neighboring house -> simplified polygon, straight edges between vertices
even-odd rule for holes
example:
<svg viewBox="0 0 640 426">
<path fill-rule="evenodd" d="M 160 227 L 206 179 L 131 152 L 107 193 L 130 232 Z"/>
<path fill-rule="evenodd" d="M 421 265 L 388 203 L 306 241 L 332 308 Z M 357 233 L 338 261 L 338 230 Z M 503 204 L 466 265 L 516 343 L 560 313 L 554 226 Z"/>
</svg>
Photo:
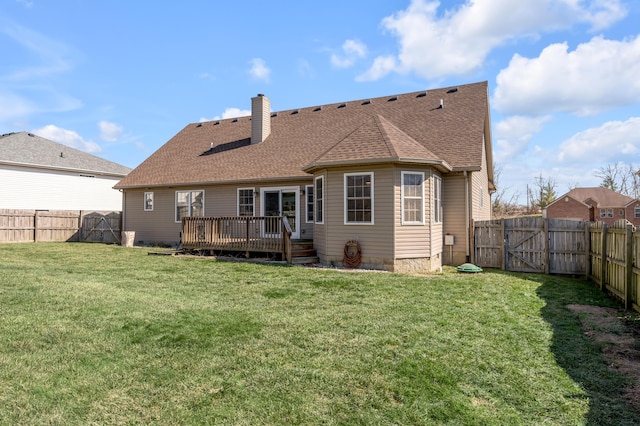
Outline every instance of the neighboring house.
<svg viewBox="0 0 640 426">
<path fill-rule="evenodd" d="M 252 99 L 252 116 L 189 124 L 115 186 L 124 191 L 124 230 L 135 231 L 137 244 L 178 243 L 182 216 L 287 216 L 292 227 L 292 238 L 312 240 L 320 261 L 325 264 L 342 264 L 346 241 L 357 240 L 362 247 L 362 266 L 398 271 L 433 271 L 445 264 L 459 264 L 469 260 L 471 251 L 470 230 L 472 221 L 490 219 L 493 185 L 492 150 L 487 82 L 276 112 L 271 112 L 269 99 L 261 94 Z"/>
<path fill-rule="evenodd" d="M 611 225 L 616 221 L 624 218 L 636 226 L 640 226 L 640 200 L 635 199 L 618 193 L 609 189 L 600 187 L 591 187 L 589 188 L 576 188 L 563 195 L 547 206 L 544 213 L 545 217 L 550 218 L 556 218 L 575 219 L 589 221 L 601 221 Z"/>
<path fill-rule="evenodd" d="M 49 210 L 93 210 L 122 211 L 122 194 L 112 187 L 129 172 L 129 168 L 75 149 L 26 132 L 3 134 L 0 138 L 0 180 L 2 187 L 0 194 L 0 209 Z"/>
</svg>

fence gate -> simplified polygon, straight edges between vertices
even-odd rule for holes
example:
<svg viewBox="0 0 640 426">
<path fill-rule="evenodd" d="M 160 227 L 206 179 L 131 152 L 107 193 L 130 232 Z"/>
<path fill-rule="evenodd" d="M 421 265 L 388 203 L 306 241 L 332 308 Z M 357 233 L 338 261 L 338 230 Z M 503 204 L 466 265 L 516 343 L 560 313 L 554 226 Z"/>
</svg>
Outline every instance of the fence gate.
<svg viewBox="0 0 640 426">
<path fill-rule="evenodd" d="M 99 212 L 94 212 L 82 216 L 81 236 L 80 240 L 86 242 L 114 243 L 119 245 L 121 230 L 120 228 L 121 216 L 119 212 L 111 212 L 107 214 L 103 214 Z"/>
<path fill-rule="evenodd" d="M 588 254 L 588 236 L 584 221 L 555 219 L 545 219 L 538 217 L 524 217 L 519 218 L 474 222 L 474 261 L 479 267 L 500 268 L 508 271 L 581 275 L 586 273 Z"/>
<path fill-rule="evenodd" d="M 505 269 L 511 271 L 524 272 L 545 273 L 545 262 L 547 243 L 545 240 L 545 223 L 543 219 L 535 217 L 525 217 L 507 220 L 504 225 L 505 239 Z"/>
</svg>

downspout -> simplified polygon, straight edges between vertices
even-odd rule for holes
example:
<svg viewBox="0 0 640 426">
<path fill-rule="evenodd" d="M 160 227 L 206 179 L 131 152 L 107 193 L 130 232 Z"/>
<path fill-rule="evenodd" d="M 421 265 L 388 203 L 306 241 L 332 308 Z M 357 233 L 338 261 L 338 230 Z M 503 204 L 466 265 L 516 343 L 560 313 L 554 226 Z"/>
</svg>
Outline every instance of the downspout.
<svg viewBox="0 0 640 426">
<path fill-rule="evenodd" d="M 464 173 L 465 183 L 465 225 L 466 233 L 465 231 L 466 249 L 466 263 L 470 262 L 470 236 L 469 238 L 470 230 L 470 214 L 471 204 L 469 199 L 470 195 L 469 186 L 469 178 L 468 173 L 465 169 Z"/>
</svg>

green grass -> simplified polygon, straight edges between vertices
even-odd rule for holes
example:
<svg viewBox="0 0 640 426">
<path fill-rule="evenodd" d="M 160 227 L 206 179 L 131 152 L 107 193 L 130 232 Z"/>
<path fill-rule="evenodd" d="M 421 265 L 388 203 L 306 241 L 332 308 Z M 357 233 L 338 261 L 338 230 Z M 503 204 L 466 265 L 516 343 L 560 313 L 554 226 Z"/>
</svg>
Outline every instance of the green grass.
<svg viewBox="0 0 640 426">
<path fill-rule="evenodd" d="M 515 425 L 639 424 L 640 418 L 622 401 L 623 378 L 609 371 L 599 349 L 585 337 L 576 318 L 563 306 L 572 303 L 616 306 L 589 283 L 567 278 L 497 272 L 464 275 L 447 268 L 443 274 L 426 277 L 370 272 L 357 273 L 268 265 L 220 262 L 209 259 L 147 255 L 147 250 L 84 244 L 0 244 L 0 424 L 272 424 L 384 425 L 388 424 Z"/>
</svg>

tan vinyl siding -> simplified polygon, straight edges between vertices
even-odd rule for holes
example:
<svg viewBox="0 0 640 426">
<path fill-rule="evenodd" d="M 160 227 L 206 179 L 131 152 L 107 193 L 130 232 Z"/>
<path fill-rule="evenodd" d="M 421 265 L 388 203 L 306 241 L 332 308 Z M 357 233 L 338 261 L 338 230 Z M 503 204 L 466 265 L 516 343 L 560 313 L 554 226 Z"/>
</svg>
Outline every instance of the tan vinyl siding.
<svg viewBox="0 0 640 426">
<path fill-rule="evenodd" d="M 380 266 L 392 264 L 394 257 L 394 187 L 393 166 L 379 167 L 371 167 L 363 166 L 355 168 L 344 168 L 327 171 L 325 178 L 325 208 L 324 227 L 326 239 L 324 243 L 324 247 L 320 245 L 321 237 L 315 241 L 318 253 L 329 261 L 341 263 L 345 244 L 352 239 L 359 242 L 362 248 L 363 265 Z M 373 172 L 374 198 L 373 206 L 374 224 L 344 224 L 344 174 L 358 172 L 366 173 Z M 322 229 L 319 224 L 317 229 Z"/>
<path fill-rule="evenodd" d="M 467 178 L 461 173 L 446 175 L 443 180 L 443 189 L 444 219 L 442 233 L 454 235 L 455 243 L 452 251 L 449 246 L 444 248 L 444 264 L 453 265 L 466 262 L 466 247 L 468 236 L 466 222 L 466 200 L 465 202 L 466 193 L 465 182 Z M 453 250 L 453 259 L 450 257 Z"/>
<path fill-rule="evenodd" d="M 474 221 L 489 220 L 491 219 L 491 196 L 488 189 L 489 184 L 488 180 L 487 167 L 486 151 L 483 146 L 482 154 L 482 170 L 480 171 L 471 173 L 472 191 L 471 191 L 473 207 L 472 208 Z"/>
<path fill-rule="evenodd" d="M 394 170 L 395 206 L 395 225 L 396 229 L 395 250 L 397 259 L 406 258 L 421 258 L 430 257 L 432 248 L 430 231 L 431 227 L 430 199 L 432 194 L 431 181 L 431 176 L 434 172 L 429 168 L 412 168 L 396 166 Z M 417 172 L 424 173 L 424 225 L 408 224 L 402 224 L 402 172 Z"/>
<path fill-rule="evenodd" d="M 213 186 L 197 185 L 192 187 L 132 189 L 125 191 L 125 207 L 124 230 L 136 232 L 136 244 L 177 244 L 180 238 L 181 224 L 175 222 L 175 197 L 176 191 L 196 190 L 204 190 L 205 196 L 204 215 L 209 217 L 216 216 L 237 216 L 237 188 L 254 188 L 259 194 L 261 188 L 276 187 L 300 187 L 299 204 L 301 239 L 313 239 L 313 224 L 305 223 L 304 216 L 305 211 L 304 206 L 305 201 L 302 191 L 306 185 L 310 184 L 310 180 L 290 182 L 263 183 L 259 186 L 247 184 L 239 185 L 219 185 Z M 144 211 L 143 198 L 145 192 L 154 192 L 154 206 L 153 211 Z M 261 215 L 261 200 L 258 195 L 255 199 L 255 215 Z"/>
</svg>

